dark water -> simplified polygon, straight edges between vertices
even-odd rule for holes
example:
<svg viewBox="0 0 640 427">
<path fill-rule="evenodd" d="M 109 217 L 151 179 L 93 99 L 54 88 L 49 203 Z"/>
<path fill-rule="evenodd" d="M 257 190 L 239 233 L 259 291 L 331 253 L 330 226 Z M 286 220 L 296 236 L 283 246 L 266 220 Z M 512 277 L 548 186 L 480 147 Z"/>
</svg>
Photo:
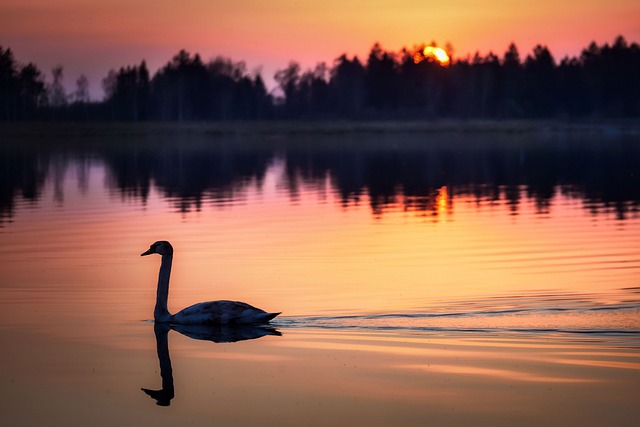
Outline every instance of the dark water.
<svg viewBox="0 0 640 427">
<path fill-rule="evenodd" d="M 636 134 L 591 132 L 456 133 L 245 130 L 226 132 L 196 128 L 150 130 L 82 127 L 5 130 L 0 143 L 0 334 L 8 350 L 0 359 L 1 424 L 40 425 L 56 418 L 68 425 L 111 424 L 282 425 L 421 425 L 436 420 L 441 424 L 537 425 L 541 423 L 633 425 L 639 414 L 631 399 L 640 384 L 640 148 Z M 151 321 L 159 259 L 138 256 L 155 240 L 170 240 L 176 250 L 169 307 L 173 311 L 205 299 L 237 299 L 283 314 L 273 323 L 277 333 L 155 329 Z"/>
</svg>

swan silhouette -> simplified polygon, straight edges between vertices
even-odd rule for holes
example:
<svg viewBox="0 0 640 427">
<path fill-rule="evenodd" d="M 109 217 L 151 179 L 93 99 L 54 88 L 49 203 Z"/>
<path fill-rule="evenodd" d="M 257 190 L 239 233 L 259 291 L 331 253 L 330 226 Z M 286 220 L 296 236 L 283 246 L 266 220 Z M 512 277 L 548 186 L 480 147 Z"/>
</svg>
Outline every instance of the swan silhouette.
<svg viewBox="0 0 640 427">
<path fill-rule="evenodd" d="M 168 241 L 157 241 L 151 245 L 149 249 L 140 255 L 160 254 L 162 258 L 159 274 L 156 301 L 154 312 L 154 318 L 156 322 L 178 325 L 242 325 L 265 324 L 281 313 L 269 313 L 243 302 L 223 300 L 198 303 L 188 307 L 173 315 L 168 310 L 167 305 L 170 275 L 173 256 L 173 248 Z"/>
</svg>

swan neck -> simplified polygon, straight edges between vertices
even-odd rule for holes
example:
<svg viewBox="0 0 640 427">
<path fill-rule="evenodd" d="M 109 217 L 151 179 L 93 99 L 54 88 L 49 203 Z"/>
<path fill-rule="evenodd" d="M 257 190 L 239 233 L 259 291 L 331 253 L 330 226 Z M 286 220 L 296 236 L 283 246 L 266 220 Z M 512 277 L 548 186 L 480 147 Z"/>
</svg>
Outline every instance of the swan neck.
<svg viewBox="0 0 640 427">
<path fill-rule="evenodd" d="M 171 316 L 168 310 L 167 305 L 169 289 L 169 284 L 172 262 L 172 254 L 167 254 L 162 256 L 162 260 L 159 273 L 157 293 L 156 303 L 154 311 L 154 317 L 156 321 L 162 322 L 166 322 L 170 321 Z"/>
</svg>

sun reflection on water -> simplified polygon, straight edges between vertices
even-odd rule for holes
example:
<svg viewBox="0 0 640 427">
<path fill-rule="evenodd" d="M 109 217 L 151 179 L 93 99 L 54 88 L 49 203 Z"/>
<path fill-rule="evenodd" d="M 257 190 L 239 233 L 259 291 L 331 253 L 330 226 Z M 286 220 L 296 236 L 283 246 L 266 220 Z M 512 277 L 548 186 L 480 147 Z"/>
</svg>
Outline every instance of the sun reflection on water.
<svg viewBox="0 0 640 427">
<path fill-rule="evenodd" d="M 438 191 L 436 199 L 436 211 L 438 215 L 443 216 L 449 213 L 450 203 L 447 187 L 443 185 Z"/>
</svg>

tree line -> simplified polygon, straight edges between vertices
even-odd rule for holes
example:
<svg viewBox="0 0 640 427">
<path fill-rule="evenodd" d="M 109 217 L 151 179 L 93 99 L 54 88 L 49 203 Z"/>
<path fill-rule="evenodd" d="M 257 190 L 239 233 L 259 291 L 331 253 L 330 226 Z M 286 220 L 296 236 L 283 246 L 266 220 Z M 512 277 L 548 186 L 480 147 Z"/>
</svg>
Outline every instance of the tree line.
<svg viewBox="0 0 640 427">
<path fill-rule="evenodd" d="M 386 51 L 378 43 L 373 46 L 365 60 L 345 55 L 338 57 L 330 67 L 323 63 L 310 70 L 303 70 L 298 63 L 292 62 L 275 73 L 276 89 L 269 92 L 260 73 L 248 73 L 245 63 L 219 57 L 205 63 L 199 55 L 182 50 L 152 76 L 145 62 L 109 71 L 102 82 L 105 98 L 98 102 L 89 100 L 89 81 L 83 74 L 76 82 L 76 90 L 68 95 L 63 84 L 63 67 L 53 68 L 50 83 L 34 63 L 19 64 L 10 49 L 0 46 L 0 121 L 53 120 L 136 121 L 211 121 L 289 119 L 387 119 L 458 118 L 516 119 L 525 118 L 626 118 L 640 116 L 640 46 L 619 35 L 612 44 L 599 44 L 593 42 L 576 57 L 566 57 L 558 62 L 546 46 L 538 45 L 523 59 L 514 43 L 500 57 L 493 53 L 452 60 L 444 65 L 434 57 L 422 55 L 424 45 L 396 52 Z"/>
</svg>

